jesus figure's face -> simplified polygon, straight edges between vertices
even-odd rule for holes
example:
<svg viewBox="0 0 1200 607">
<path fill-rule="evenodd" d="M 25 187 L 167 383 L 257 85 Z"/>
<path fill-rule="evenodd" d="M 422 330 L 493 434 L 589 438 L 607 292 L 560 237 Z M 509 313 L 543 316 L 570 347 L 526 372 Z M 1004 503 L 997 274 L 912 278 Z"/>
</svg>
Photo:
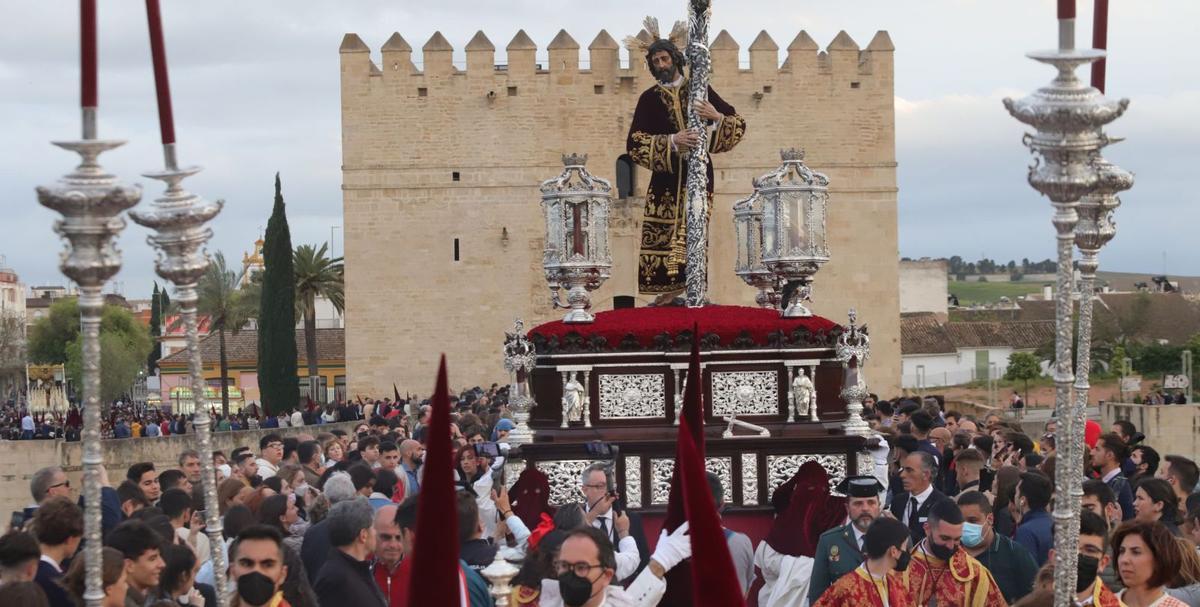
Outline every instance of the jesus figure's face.
<svg viewBox="0 0 1200 607">
<path fill-rule="evenodd" d="M 676 78 L 676 68 L 671 53 L 665 50 L 659 50 L 652 55 L 650 60 L 653 74 L 660 82 L 668 83 L 673 82 Z"/>
</svg>

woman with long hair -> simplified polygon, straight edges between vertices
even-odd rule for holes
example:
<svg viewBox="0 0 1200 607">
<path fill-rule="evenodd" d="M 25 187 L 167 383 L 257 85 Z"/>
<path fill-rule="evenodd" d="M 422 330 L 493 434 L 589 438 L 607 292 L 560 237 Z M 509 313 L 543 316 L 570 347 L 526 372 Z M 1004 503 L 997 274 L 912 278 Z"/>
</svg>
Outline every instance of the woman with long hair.
<svg viewBox="0 0 1200 607">
<path fill-rule="evenodd" d="M 227 556 L 229 547 L 243 529 L 256 523 L 257 519 L 250 509 L 243 505 L 233 505 L 224 516 L 222 528 L 223 546 Z M 212 558 L 203 563 L 196 577 L 196 582 L 215 586 Z"/>
<path fill-rule="evenodd" d="M 239 478 L 230 478 L 221 482 L 218 488 L 218 499 L 219 513 L 223 516 L 228 512 L 229 508 L 235 505 L 234 501 L 241 489 L 247 487 Z"/>
<path fill-rule="evenodd" d="M 478 506 L 480 521 L 483 527 L 483 537 L 491 537 L 495 530 L 497 515 L 496 507 L 491 498 L 493 486 L 493 478 L 489 471 L 488 459 L 479 457 L 473 445 L 467 445 L 458 449 L 455 456 L 455 481 L 457 489 L 468 493 L 475 497 Z"/>
<path fill-rule="evenodd" d="M 999 468 L 993 485 L 994 493 L 994 531 L 1009 538 L 1014 536 L 1016 528 L 1015 520 L 1011 512 L 1017 486 L 1020 480 L 1020 468 L 1006 465 Z"/>
<path fill-rule="evenodd" d="M 164 567 L 160 574 L 159 585 L 150 600 L 169 602 L 173 604 L 191 607 L 205 607 L 205 600 L 194 584 L 197 566 L 197 559 L 195 554 L 189 547 L 177 545 L 164 546 L 163 555 Z"/>
<path fill-rule="evenodd" d="M 1180 570 L 1181 558 L 1176 540 L 1162 523 L 1131 520 L 1121 525 L 1114 533 L 1111 544 L 1117 565 L 1117 570 L 1125 589 L 1118 594 L 1118 598 L 1129 607 L 1186 607 L 1186 603 L 1167 594 L 1166 588 L 1174 579 Z"/>
<path fill-rule="evenodd" d="M 128 588 L 125 570 L 125 562 L 123 554 L 114 548 L 104 547 L 102 551 L 102 563 L 101 567 L 102 587 L 105 595 L 101 607 L 124 607 Z M 86 551 L 81 550 L 72 560 L 70 567 L 60 582 L 78 607 L 84 607 L 85 575 Z"/>
<path fill-rule="evenodd" d="M 264 499 L 258 513 L 258 519 L 260 523 L 274 528 L 280 531 L 284 538 L 284 543 L 299 552 L 303 541 L 303 534 L 295 534 L 291 532 L 294 524 L 300 520 L 294 498 L 289 496 L 281 495 L 274 495 Z"/>
<path fill-rule="evenodd" d="M 1137 483 L 1134 498 L 1135 519 L 1144 522 L 1160 522 L 1176 537 L 1180 537 L 1181 533 L 1176 520 L 1178 508 L 1178 498 L 1170 484 L 1164 479 L 1150 477 L 1144 478 Z"/>
<path fill-rule="evenodd" d="M 540 593 L 542 581 L 546 579 L 556 579 L 557 574 L 553 564 L 557 559 L 560 548 L 568 533 L 556 528 L 543 536 L 536 546 L 527 556 L 518 573 L 510 582 L 513 588 L 509 604 L 521 607 L 540 607 Z"/>
</svg>

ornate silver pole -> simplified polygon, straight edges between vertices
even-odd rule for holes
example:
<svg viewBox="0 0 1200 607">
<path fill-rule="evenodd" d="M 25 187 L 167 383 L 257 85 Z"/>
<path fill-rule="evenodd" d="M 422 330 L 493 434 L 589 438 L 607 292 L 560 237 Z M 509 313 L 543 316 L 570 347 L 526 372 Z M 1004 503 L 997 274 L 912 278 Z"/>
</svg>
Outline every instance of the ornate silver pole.
<svg viewBox="0 0 1200 607">
<path fill-rule="evenodd" d="M 1082 483 L 1082 428 L 1085 418 L 1072 408 L 1071 393 L 1072 381 L 1072 255 L 1079 200 L 1097 186 L 1097 171 L 1091 164 L 1099 149 L 1108 143 L 1100 128 L 1119 117 L 1128 105 L 1128 100 L 1110 101 L 1097 90 L 1080 81 L 1074 73 L 1078 67 L 1103 57 L 1105 52 L 1093 49 L 1078 50 L 1074 48 L 1074 19 L 1060 19 L 1059 49 L 1029 53 L 1029 58 L 1053 65 L 1058 71 L 1057 77 L 1047 86 L 1020 100 L 1004 99 L 1004 105 L 1012 116 L 1036 129 L 1035 134 L 1026 134 L 1023 141 L 1039 159 L 1029 170 L 1028 180 L 1031 186 L 1051 199 L 1055 212 L 1052 221 L 1057 233 L 1058 266 L 1056 304 L 1056 356 L 1054 378 L 1056 389 L 1055 409 L 1062 435 L 1069 438 L 1058 445 L 1060 464 L 1056 469 L 1055 536 L 1055 605 L 1067 606 L 1073 605 L 1077 562 L 1077 549 L 1080 501 L 1072 498 L 1073 490 Z"/>
<path fill-rule="evenodd" d="M 870 394 L 863 369 L 870 354 L 870 342 L 866 326 L 858 327 L 856 310 L 852 308 L 849 311 L 849 326 L 840 336 L 835 347 L 836 357 L 842 362 L 844 369 L 843 387 L 840 395 L 847 404 L 847 419 L 843 424 L 844 434 L 866 437 L 870 435 L 870 425 L 862 418 L 863 400 Z M 812 405 L 815 419 L 816 402 L 815 397 Z"/>
<path fill-rule="evenodd" d="M 101 357 L 99 334 L 104 301 L 103 286 L 121 267 L 120 253 L 113 241 L 126 225 L 119 213 L 137 204 L 141 197 L 141 188 L 120 185 L 115 176 L 104 171 L 96 160 L 100 154 L 123 145 L 125 141 L 97 140 L 95 107 L 86 107 L 84 111 L 83 140 L 52 143 L 57 146 L 78 153 L 82 160 L 80 165 L 53 185 L 37 187 L 38 203 L 63 215 L 63 219 L 56 221 L 54 229 L 68 243 L 59 264 L 62 273 L 79 285 L 82 341 L 83 447 L 83 496 L 85 505 L 84 524 L 86 579 L 84 598 L 88 607 L 100 607 L 103 601 L 101 492 L 102 474 L 100 373 Z"/>
<path fill-rule="evenodd" d="M 695 102 L 706 101 L 711 69 L 711 61 L 708 45 L 708 23 L 711 11 L 711 0 L 690 0 L 687 55 L 690 69 L 689 105 L 693 107 L 689 112 L 688 129 L 696 131 L 700 135 L 697 145 L 690 153 L 687 172 L 686 259 L 686 303 L 688 307 L 700 307 L 704 305 L 707 287 L 707 239 L 706 235 L 709 203 L 707 173 L 708 151 L 708 133 L 707 126 L 694 109 Z"/>
<path fill-rule="evenodd" d="M 186 178 L 199 172 L 199 167 L 178 169 L 174 144 L 165 144 L 164 149 L 165 168 L 161 171 L 145 173 L 144 176 L 166 182 L 166 192 L 155 200 L 151 208 L 130 213 L 131 218 L 137 223 L 155 231 L 147 241 L 161 252 L 156 262 L 157 274 L 176 285 L 176 297 L 185 329 L 194 408 L 193 423 L 202 472 L 201 479 L 204 495 L 207 534 L 210 541 L 218 606 L 224 607 L 229 603 L 226 588 L 226 559 L 216 491 L 215 470 L 212 459 L 211 422 L 208 409 L 202 402 L 206 387 L 203 375 L 203 364 L 198 344 L 197 311 L 198 294 L 197 285 L 209 266 L 209 259 L 203 248 L 212 235 L 212 230 L 204 225 L 221 211 L 224 201 L 210 202 L 183 189 L 180 183 Z"/>
<path fill-rule="evenodd" d="M 1089 401 L 1094 287 L 1100 249 L 1115 236 L 1115 225 L 1111 215 L 1120 204 L 1118 193 L 1130 189 L 1133 184 L 1133 175 L 1098 156 L 1093 163 L 1098 175 L 1097 188 L 1080 200 L 1077 210 L 1079 220 L 1075 230 L 1075 243 L 1082 255 L 1078 263 L 1080 280 L 1075 382 L 1075 402 L 1071 417 L 1074 422 L 1069 441 L 1078 452 L 1078 465 L 1082 466 L 1082 449 L 1087 406 Z M 1080 507 L 1083 493 L 1082 481 L 1072 485 L 1068 496 L 1074 512 Z"/>
</svg>

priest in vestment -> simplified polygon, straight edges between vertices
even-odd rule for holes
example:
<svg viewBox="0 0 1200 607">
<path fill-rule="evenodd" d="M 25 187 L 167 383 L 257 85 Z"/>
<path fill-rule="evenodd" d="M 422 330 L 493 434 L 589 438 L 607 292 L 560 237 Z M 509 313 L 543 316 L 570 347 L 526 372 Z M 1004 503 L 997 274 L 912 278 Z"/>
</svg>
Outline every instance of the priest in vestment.
<svg viewBox="0 0 1200 607">
<path fill-rule="evenodd" d="M 911 561 L 902 578 L 915 606 L 932 605 L 943 607 L 1006 607 L 1007 603 L 990 573 L 980 562 L 965 552 L 960 545 L 963 519 L 961 511 L 953 501 L 947 500 L 933 506 L 925 523 L 926 537 L 917 546 L 912 555 Z"/>
<path fill-rule="evenodd" d="M 900 573 L 910 564 L 909 544 L 911 540 L 907 526 L 892 518 L 878 518 L 868 527 L 863 540 L 866 560 L 852 571 L 838 578 L 814 603 L 814 607 L 908 607 L 913 604 Z"/>
<path fill-rule="evenodd" d="M 668 304 L 685 289 L 687 177 L 690 154 L 699 141 L 700 133 L 688 129 L 688 118 L 694 112 L 707 123 L 708 135 L 707 149 L 710 154 L 730 151 L 740 142 L 747 128 L 744 119 L 709 86 L 707 100 L 692 105 L 686 102 L 691 81 L 683 72 L 686 60 L 673 40 L 660 38 L 649 45 L 645 56 L 657 84 L 642 93 L 636 107 L 627 140 L 627 152 L 633 161 L 652 172 L 645 202 L 639 254 L 639 293 L 657 296 L 656 304 Z M 711 161 L 707 163 L 707 185 L 706 224 L 712 203 L 713 171 Z"/>
</svg>

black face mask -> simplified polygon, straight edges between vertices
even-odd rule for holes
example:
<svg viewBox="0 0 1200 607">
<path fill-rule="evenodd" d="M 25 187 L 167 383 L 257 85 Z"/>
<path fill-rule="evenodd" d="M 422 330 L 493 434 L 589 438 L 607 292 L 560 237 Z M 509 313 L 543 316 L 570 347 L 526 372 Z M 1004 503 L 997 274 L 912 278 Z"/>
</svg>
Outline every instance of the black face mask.
<svg viewBox="0 0 1200 607">
<path fill-rule="evenodd" d="M 558 575 L 560 595 L 563 602 L 567 607 L 579 607 L 586 603 L 593 595 L 592 588 L 592 584 L 588 579 L 581 577 L 570 571 Z"/>
<path fill-rule="evenodd" d="M 1077 593 L 1085 591 L 1097 578 L 1099 567 L 1099 558 L 1089 555 L 1079 554 L 1077 564 L 1077 580 L 1076 591 Z"/>
<path fill-rule="evenodd" d="M 266 605 L 275 594 L 275 582 L 265 575 L 254 570 L 237 578 L 237 593 L 248 605 Z"/>
<path fill-rule="evenodd" d="M 900 555 L 894 568 L 897 571 L 905 571 L 908 567 L 910 563 L 911 559 L 911 554 L 906 551 L 901 551 L 901 555 Z"/>
<path fill-rule="evenodd" d="M 940 560 L 947 561 L 952 557 L 956 550 L 954 549 L 943 546 L 931 541 L 927 543 L 929 552 L 935 557 Z"/>
</svg>

